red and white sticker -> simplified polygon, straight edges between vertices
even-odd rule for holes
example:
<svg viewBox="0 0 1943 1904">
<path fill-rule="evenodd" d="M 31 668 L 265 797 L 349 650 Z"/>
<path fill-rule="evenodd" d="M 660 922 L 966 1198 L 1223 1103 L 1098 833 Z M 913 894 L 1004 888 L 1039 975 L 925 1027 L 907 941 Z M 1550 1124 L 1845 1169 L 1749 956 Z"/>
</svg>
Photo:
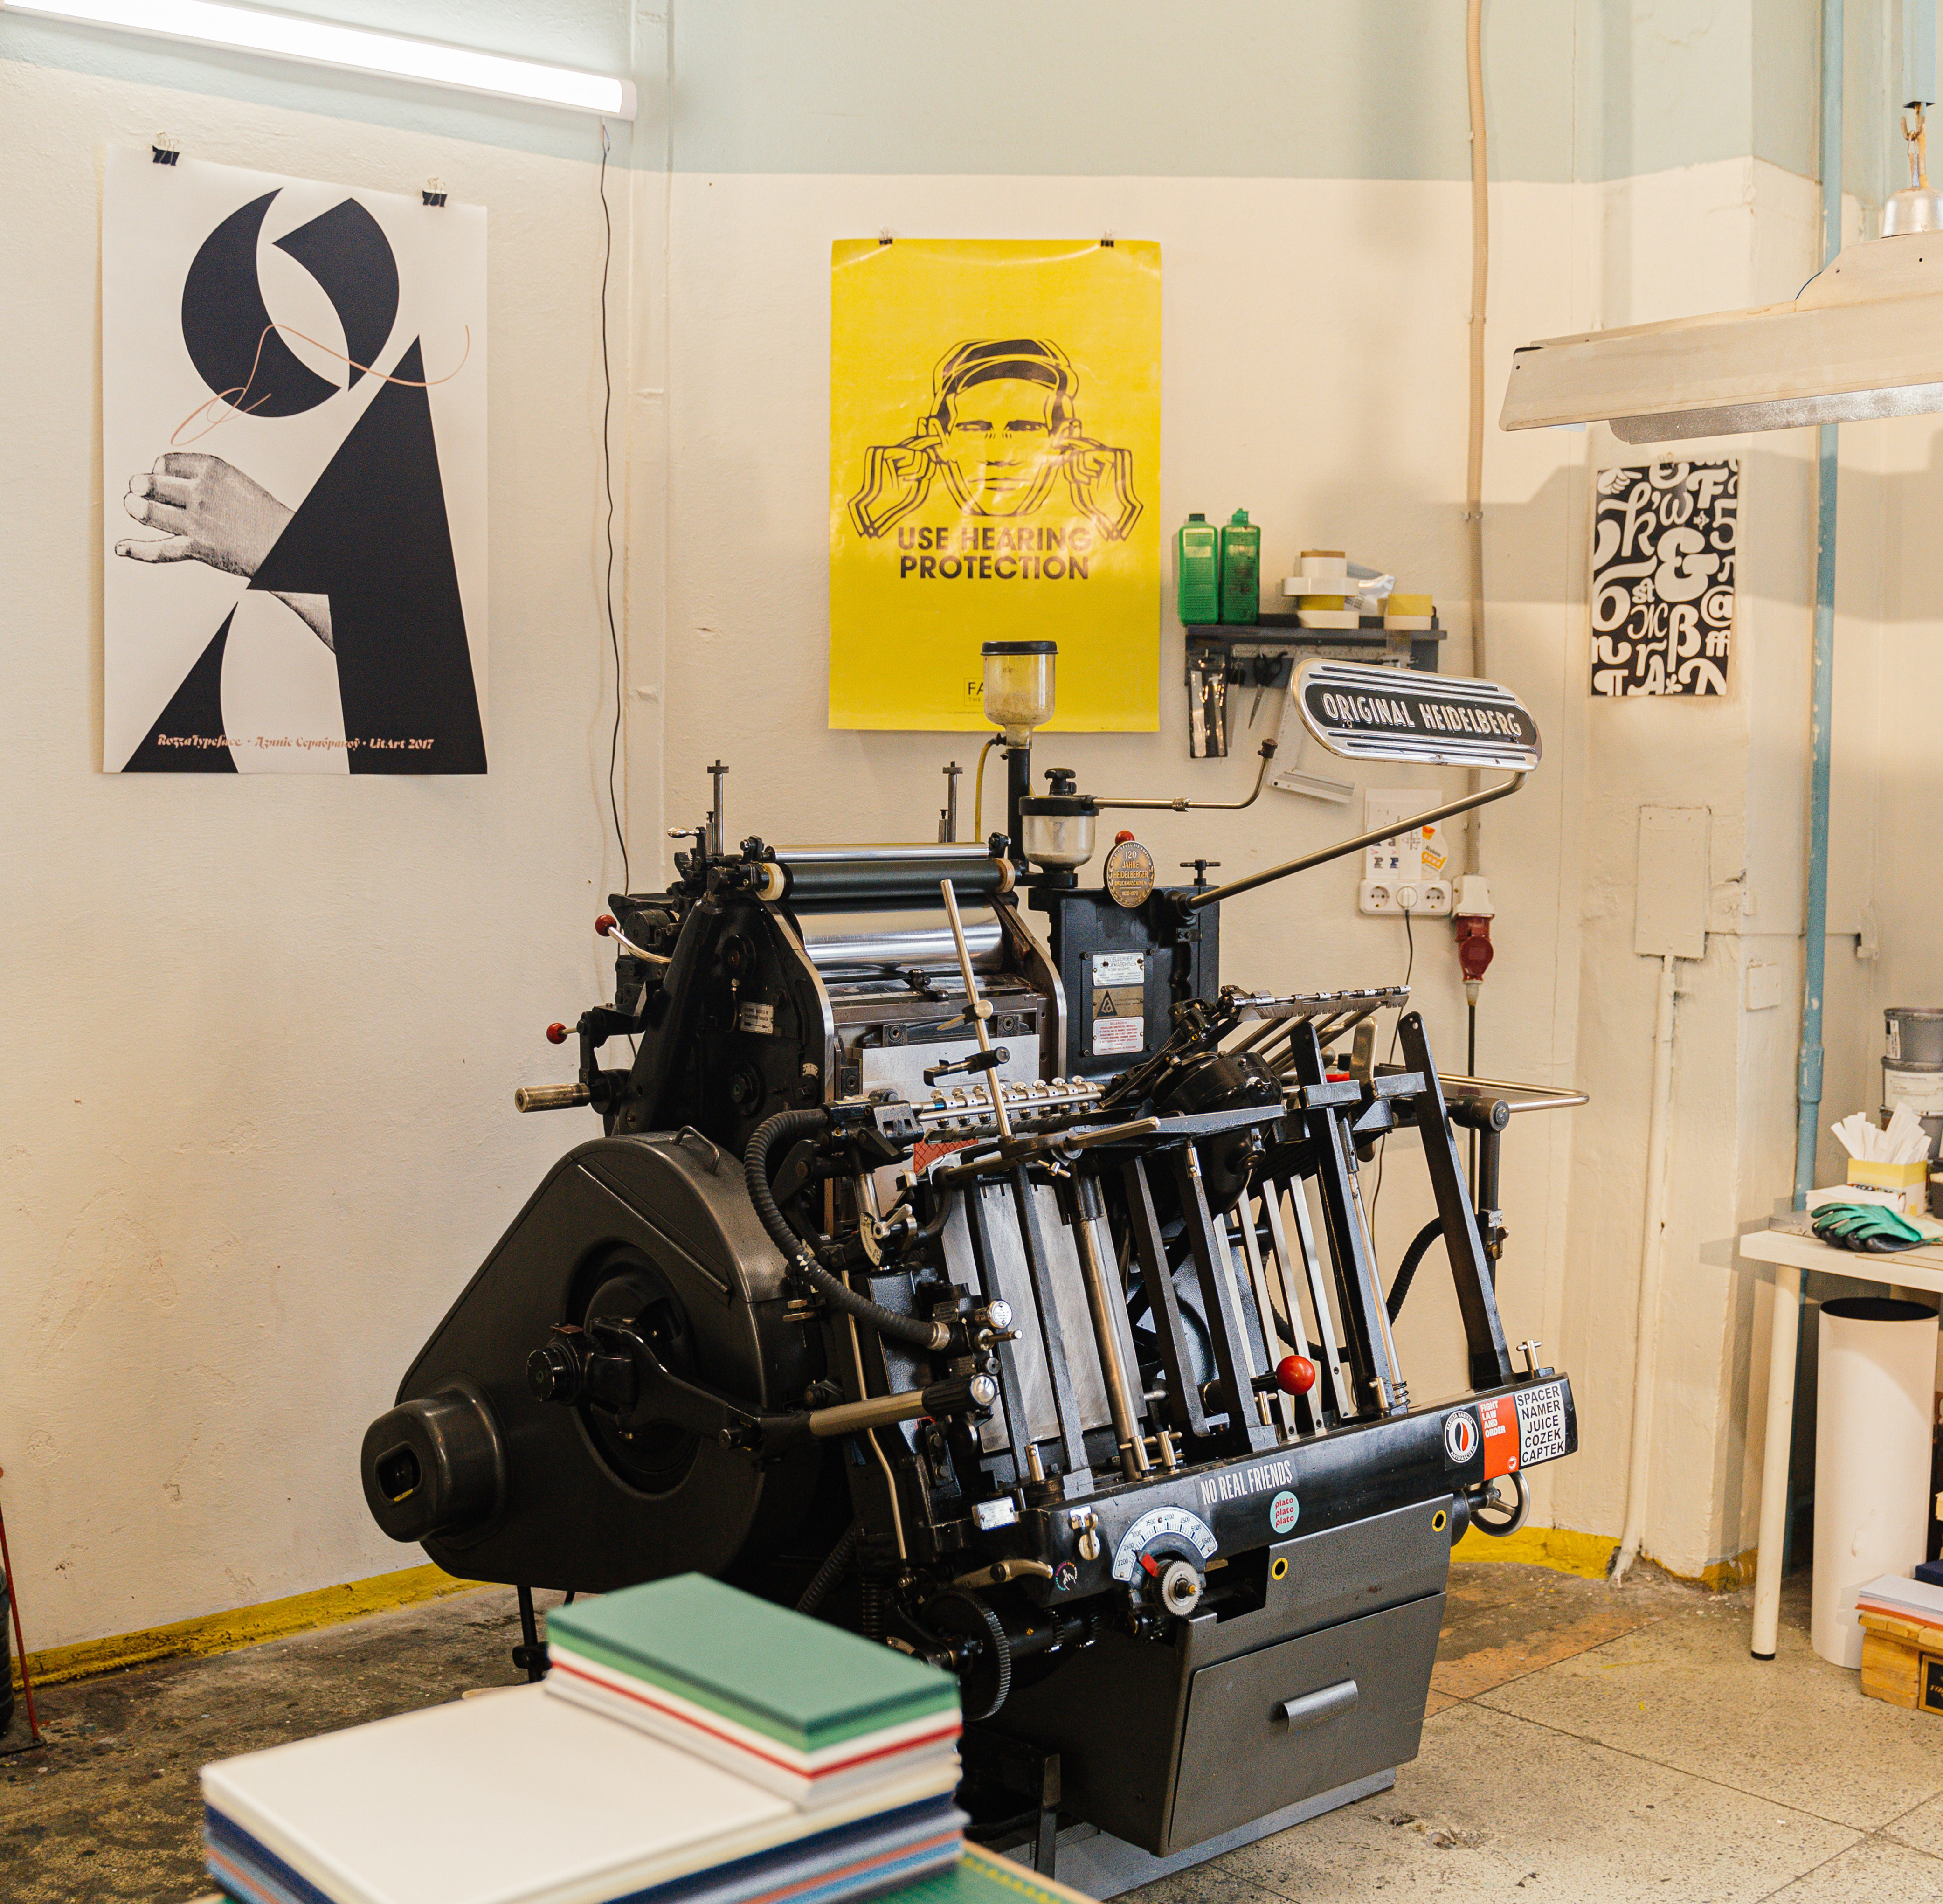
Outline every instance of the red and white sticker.
<svg viewBox="0 0 1943 1904">
<path fill-rule="evenodd" d="M 965 1138 L 954 1140 L 922 1139 L 913 1149 L 911 1168 L 914 1172 L 921 1173 L 940 1159 L 969 1146 L 975 1140 Z"/>
<path fill-rule="evenodd" d="M 1566 1412 L 1562 1383 L 1554 1383 L 1518 1390 L 1515 1396 L 1521 1463 L 1526 1467 L 1564 1456 L 1567 1451 Z"/>
<path fill-rule="evenodd" d="M 1478 1405 L 1483 1436 L 1483 1478 L 1489 1479 L 1516 1473 L 1521 1466 L 1520 1414 L 1511 1396 L 1500 1396 L 1481 1400 Z"/>
</svg>

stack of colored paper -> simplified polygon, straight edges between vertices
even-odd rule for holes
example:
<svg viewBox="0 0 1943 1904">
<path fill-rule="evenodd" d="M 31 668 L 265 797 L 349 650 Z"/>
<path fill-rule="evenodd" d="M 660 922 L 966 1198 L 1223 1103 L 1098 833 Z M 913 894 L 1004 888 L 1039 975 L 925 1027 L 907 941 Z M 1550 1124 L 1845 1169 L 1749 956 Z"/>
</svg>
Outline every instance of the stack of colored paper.
<svg viewBox="0 0 1943 1904">
<path fill-rule="evenodd" d="M 689 1574 L 625 1590 L 555 1613 L 549 1617 L 549 1693 L 630 1722 L 810 1809 L 844 1802 L 915 1777 L 956 1777 L 960 1718 L 958 1684 L 950 1675 L 890 1648 L 789 1611 L 701 1575 Z"/>
<path fill-rule="evenodd" d="M 233 1758 L 204 1769 L 205 1841 L 210 1875 L 239 1904 L 849 1904 L 950 1868 L 960 1855 L 964 1816 L 953 1804 L 955 1767 L 940 1767 L 812 1811 L 652 1736 L 536 1688 L 519 1687 Z"/>
<path fill-rule="evenodd" d="M 1918 1626 L 1935 1628 L 1943 1632 L 1943 1586 L 1893 1575 L 1884 1575 L 1858 1589 L 1857 1609 Z"/>
</svg>

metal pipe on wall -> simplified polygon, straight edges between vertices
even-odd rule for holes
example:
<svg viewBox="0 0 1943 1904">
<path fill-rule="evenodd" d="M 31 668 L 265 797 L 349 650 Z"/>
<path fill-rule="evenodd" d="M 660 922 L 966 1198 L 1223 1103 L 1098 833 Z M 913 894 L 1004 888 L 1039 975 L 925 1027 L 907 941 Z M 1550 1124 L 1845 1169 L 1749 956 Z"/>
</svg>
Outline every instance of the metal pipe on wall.
<svg viewBox="0 0 1943 1904">
<path fill-rule="evenodd" d="M 1471 156 L 1472 283 L 1468 332 L 1469 370 L 1466 512 L 1469 530 L 1472 673 L 1481 677 L 1487 674 L 1484 616 L 1484 573 L 1482 491 L 1484 431 L 1484 351 L 1489 248 L 1487 145 L 1482 57 L 1483 0 L 1468 0 L 1466 35 L 1467 91 Z M 1482 872 L 1482 814 L 1474 809 L 1467 826 L 1467 868 L 1472 873 Z M 1470 779 L 1474 793 L 1482 787 L 1482 772 L 1474 770 Z"/>
<path fill-rule="evenodd" d="M 1651 1419 L 1656 1377 L 1670 1156 L 1674 1021 L 1678 960 L 1670 952 L 1662 955 L 1656 1017 L 1651 1105 L 1648 1134 L 1646 1194 L 1637 1323 L 1637 1340 L 1625 1526 L 1610 1574 L 1616 1585 L 1623 1580 L 1643 1541 L 1649 1487 Z"/>
<path fill-rule="evenodd" d="M 1814 1181 L 1823 1073 L 1822 1020 L 1825 968 L 1838 466 L 1837 425 L 1824 424 L 1819 430 L 1816 607 L 1813 626 L 1810 720 L 1810 796 L 1806 858 L 1803 999 L 1797 1085 L 1797 1125 L 1793 1205 L 1802 1209 Z M 1766 1454 L 1763 1466 L 1751 1651 L 1759 1660 L 1775 1657 L 1783 1556 L 1788 1533 L 1789 1449 L 1773 1445 L 1791 1433 L 1803 1285 L 1799 1269 L 1777 1265 L 1770 1340 Z M 1842 239 L 1843 0 L 1824 0 L 1819 137 L 1825 267 L 1840 250 Z"/>
</svg>

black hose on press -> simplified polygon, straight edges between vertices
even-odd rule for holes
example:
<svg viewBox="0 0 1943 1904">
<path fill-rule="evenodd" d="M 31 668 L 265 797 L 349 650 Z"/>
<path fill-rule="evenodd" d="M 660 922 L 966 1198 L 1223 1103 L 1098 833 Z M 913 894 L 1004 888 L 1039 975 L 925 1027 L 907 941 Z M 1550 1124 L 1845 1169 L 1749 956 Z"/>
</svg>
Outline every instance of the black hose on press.
<svg viewBox="0 0 1943 1904">
<path fill-rule="evenodd" d="M 798 1600 L 795 1611 L 805 1615 L 814 1614 L 832 1589 L 847 1572 L 855 1554 L 861 1533 L 861 1523 L 853 1520 L 840 1537 Z"/>
<path fill-rule="evenodd" d="M 1433 1218 L 1417 1234 L 1406 1251 L 1386 1302 L 1386 1311 L 1392 1325 L 1397 1320 L 1414 1277 L 1430 1245 L 1443 1235 L 1441 1218 Z"/>
<path fill-rule="evenodd" d="M 776 1201 L 770 1184 L 769 1159 L 780 1141 L 823 1131 L 827 1126 L 827 1115 L 819 1108 L 784 1110 L 768 1119 L 754 1133 L 744 1158 L 745 1178 L 752 1203 L 766 1232 L 793 1267 L 828 1301 L 891 1338 L 934 1353 L 949 1346 L 950 1337 L 947 1325 L 898 1314 L 861 1295 L 815 1260 L 810 1244 L 793 1230 Z"/>
</svg>

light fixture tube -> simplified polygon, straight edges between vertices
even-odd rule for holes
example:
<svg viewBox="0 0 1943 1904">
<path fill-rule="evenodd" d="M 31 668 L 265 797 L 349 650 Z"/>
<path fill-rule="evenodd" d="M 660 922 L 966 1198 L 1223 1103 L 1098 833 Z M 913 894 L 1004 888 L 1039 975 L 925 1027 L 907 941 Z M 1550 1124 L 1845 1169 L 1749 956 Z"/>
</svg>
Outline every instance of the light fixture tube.
<svg viewBox="0 0 1943 1904">
<path fill-rule="evenodd" d="M 530 100 L 631 121 L 637 112 L 632 81 L 287 14 L 201 0 L 0 0 L 5 10 L 302 61 L 344 70 L 425 82 L 496 97 Z"/>
</svg>

